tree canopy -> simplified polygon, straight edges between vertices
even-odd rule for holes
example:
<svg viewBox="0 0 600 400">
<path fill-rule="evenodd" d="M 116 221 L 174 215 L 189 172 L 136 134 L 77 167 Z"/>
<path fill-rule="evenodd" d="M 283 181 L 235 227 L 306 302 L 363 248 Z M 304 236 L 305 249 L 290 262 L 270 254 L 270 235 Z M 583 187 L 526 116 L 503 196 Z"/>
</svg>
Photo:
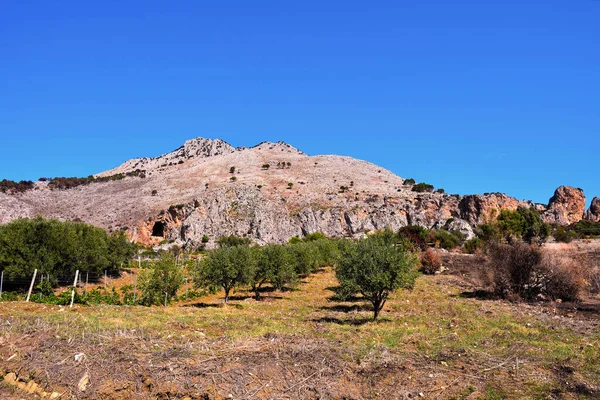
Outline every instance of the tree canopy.
<svg viewBox="0 0 600 400">
<path fill-rule="evenodd" d="M 336 275 L 340 284 L 340 296 L 345 297 L 359 293 L 373 305 L 374 319 L 376 321 L 390 294 L 394 291 L 401 288 L 412 288 L 418 274 L 417 270 L 418 258 L 402 244 L 391 244 L 389 235 L 382 234 L 371 237 L 355 242 L 347 242 L 343 247 L 336 270 Z"/>
<path fill-rule="evenodd" d="M 135 247 L 122 232 L 109 234 L 102 229 L 80 222 L 49 220 L 39 217 L 34 219 L 18 219 L 6 225 L 0 226 L 0 268 L 9 279 L 28 278 L 36 268 L 40 273 L 56 276 L 72 275 L 77 270 L 91 274 L 102 275 L 106 269 L 115 272 L 119 270 L 122 263 L 126 263 L 133 255 L 135 251 Z"/>
</svg>

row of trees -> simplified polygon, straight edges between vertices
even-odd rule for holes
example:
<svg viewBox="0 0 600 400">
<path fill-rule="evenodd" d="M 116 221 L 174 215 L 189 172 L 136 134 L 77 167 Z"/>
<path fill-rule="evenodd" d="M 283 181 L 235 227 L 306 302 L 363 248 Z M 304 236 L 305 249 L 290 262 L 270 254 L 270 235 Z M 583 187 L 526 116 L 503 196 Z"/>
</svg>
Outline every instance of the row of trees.
<svg viewBox="0 0 600 400">
<path fill-rule="evenodd" d="M 47 220 L 40 217 L 34 219 L 18 219 L 6 225 L 0 226 L 0 270 L 4 271 L 5 278 L 12 279 L 19 279 L 30 278 L 35 268 L 42 274 L 46 274 L 54 276 L 71 276 L 78 270 L 95 275 L 103 275 L 105 270 L 117 273 L 123 263 L 127 263 L 134 254 L 135 247 L 122 232 L 108 234 L 102 229 L 78 222 Z"/>
<path fill-rule="evenodd" d="M 322 266 L 335 264 L 338 248 L 336 241 L 319 239 L 315 240 L 298 241 L 284 245 L 273 244 L 262 247 L 250 246 L 250 241 L 244 238 L 226 237 L 218 240 L 219 248 L 208 252 L 196 269 L 194 279 L 197 286 L 211 288 L 222 288 L 225 293 L 225 302 L 227 302 L 233 289 L 240 286 L 247 286 L 254 292 L 256 299 L 260 298 L 261 289 L 267 284 L 271 284 L 276 290 L 282 290 L 297 283 L 299 278 L 307 276 L 316 271 Z"/>
<path fill-rule="evenodd" d="M 358 241 L 326 239 L 322 234 L 313 234 L 304 239 L 295 238 L 289 243 L 284 245 L 250 246 L 242 239 L 227 238 L 219 240 L 221 247 L 209 252 L 195 270 L 195 283 L 197 287 L 212 289 L 221 288 L 225 293 L 225 302 L 229 301 L 230 293 L 234 288 L 242 286 L 250 288 L 256 299 L 260 298 L 261 288 L 268 283 L 275 289 L 282 290 L 297 283 L 300 277 L 304 277 L 316 272 L 321 266 L 335 266 L 336 275 L 340 284 L 336 294 L 341 300 L 359 293 L 373 305 L 374 320 L 377 319 L 389 296 L 395 290 L 401 288 L 412 288 L 418 274 L 417 270 L 419 263 L 418 257 L 412 250 L 412 245 L 393 232 L 386 231 Z"/>
</svg>

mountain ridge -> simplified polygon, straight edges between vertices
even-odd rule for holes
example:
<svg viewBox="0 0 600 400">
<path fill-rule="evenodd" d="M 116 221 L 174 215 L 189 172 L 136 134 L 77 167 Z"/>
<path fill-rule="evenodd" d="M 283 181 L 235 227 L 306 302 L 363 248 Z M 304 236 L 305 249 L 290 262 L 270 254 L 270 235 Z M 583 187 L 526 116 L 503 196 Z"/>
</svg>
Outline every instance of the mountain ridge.
<svg viewBox="0 0 600 400">
<path fill-rule="evenodd" d="M 284 142 L 263 142 L 251 147 L 234 147 L 220 139 L 195 138 L 187 141 L 181 147 L 157 157 L 131 159 L 113 169 L 94 175 L 106 181 L 97 181 L 69 189 L 53 189 L 48 182 L 36 182 L 34 190 L 14 194 L 0 193 L 0 224 L 16 218 L 40 215 L 51 218 L 81 220 L 110 230 L 126 230 L 133 240 L 146 244 L 156 244 L 164 240 L 174 241 L 182 245 L 197 246 L 205 235 L 213 241 L 224 235 L 247 236 L 259 243 L 283 242 L 292 237 L 320 231 L 330 236 L 360 236 L 366 231 L 388 227 L 396 229 L 409 224 L 421 225 L 429 228 L 444 226 L 449 222 L 468 236 L 472 236 L 472 227 L 493 218 L 493 210 L 515 209 L 519 206 L 536 207 L 547 222 L 564 225 L 586 218 L 591 221 L 599 218 L 600 202 L 595 199 L 589 210 L 585 211 L 585 197 L 582 190 L 565 186 L 559 187 L 547 206 L 497 193 L 461 196 L 442 193 L 417 193 L 399 176 L 370 162 L 337 155 L 310 156 Z M 107 179 L 118 175 L 116 180 Z"/>
</svg>

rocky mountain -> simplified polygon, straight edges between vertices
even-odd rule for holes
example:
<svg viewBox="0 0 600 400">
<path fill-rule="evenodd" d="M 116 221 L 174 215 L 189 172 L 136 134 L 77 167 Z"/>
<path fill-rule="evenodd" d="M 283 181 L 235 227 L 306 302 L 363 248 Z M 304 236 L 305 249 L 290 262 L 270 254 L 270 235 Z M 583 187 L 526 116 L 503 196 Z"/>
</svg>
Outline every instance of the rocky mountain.
<svg viewBox="0 0 600 400">
<path fill-rule="evenodd" d="M 211 246 L 218 237 L 225 235 L 247 236 L 259 243 L 288 241 L 291 237 L 321 231 L 330 236 L 360 236 L 366 231 L 388 227 L 395 229 L 411 224 L 437 228 L 451 223 L 453 227 L 472 237 L 472 227 L 493 218 L 500 209 L 516 209 L 519 205 L 536 207 L 548 223 L 569 224 L 585 218 L 597 221 L 600 217 L 600 201 L 595 198 L 586 215 L 583 190 L 563 186 L 558 188 L 547 206 L 513 198 L 501 193 L 463 196 L 429 192 L 418 193 L 402 178 L 374 164 L 352 158 L 332 155 L 310 156 L 283 142 L 273 143 L 265 142 L 250 148 L 235 148 L 223 141 L 198 138 L 188 141 L 177 150 L 159 157 L 133 159 L 112 170 L 97 174 L 98 180 L 68 189 L 58 189 L 47 182 L 37 182 L 34 189 L 16 193 L 0 193 L 0 223 L 6 223 L 16 218 L 42 215 L 46 217 L 84 221 L 112 231 L 125 229 L 135 241 L 147 244 L 156 244 L 166 239 L 184 245 L 197 246 L 206 235 Z"/>
</svg>

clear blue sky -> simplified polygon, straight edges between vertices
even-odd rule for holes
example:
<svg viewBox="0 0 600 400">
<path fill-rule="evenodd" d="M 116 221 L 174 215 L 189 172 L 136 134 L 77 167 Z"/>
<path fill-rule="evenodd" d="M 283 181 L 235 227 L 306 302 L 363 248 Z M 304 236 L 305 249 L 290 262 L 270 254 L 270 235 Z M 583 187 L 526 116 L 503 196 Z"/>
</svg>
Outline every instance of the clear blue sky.
<svg viewBox="0 0 600 400">
<path fill-rule="evenodd" d="M 310 154 L 343 154 L 377 163 L 404 177 L 413 177 L 458 194 L 498 191 L 545 203 L 558 185 L 584 187 L 588 198 L 600 194 L 600 0 L 488 1 L 172 1 L 2 1 L 0 9 L 0 178 L 34 180 L 41 176 L 84 176 L 113 167 L 131 157 L 160 155 L 197 136 L 221 138 L 234 145 L 253 145 L 264 140 L 284 140 Z"/>
</svg>

